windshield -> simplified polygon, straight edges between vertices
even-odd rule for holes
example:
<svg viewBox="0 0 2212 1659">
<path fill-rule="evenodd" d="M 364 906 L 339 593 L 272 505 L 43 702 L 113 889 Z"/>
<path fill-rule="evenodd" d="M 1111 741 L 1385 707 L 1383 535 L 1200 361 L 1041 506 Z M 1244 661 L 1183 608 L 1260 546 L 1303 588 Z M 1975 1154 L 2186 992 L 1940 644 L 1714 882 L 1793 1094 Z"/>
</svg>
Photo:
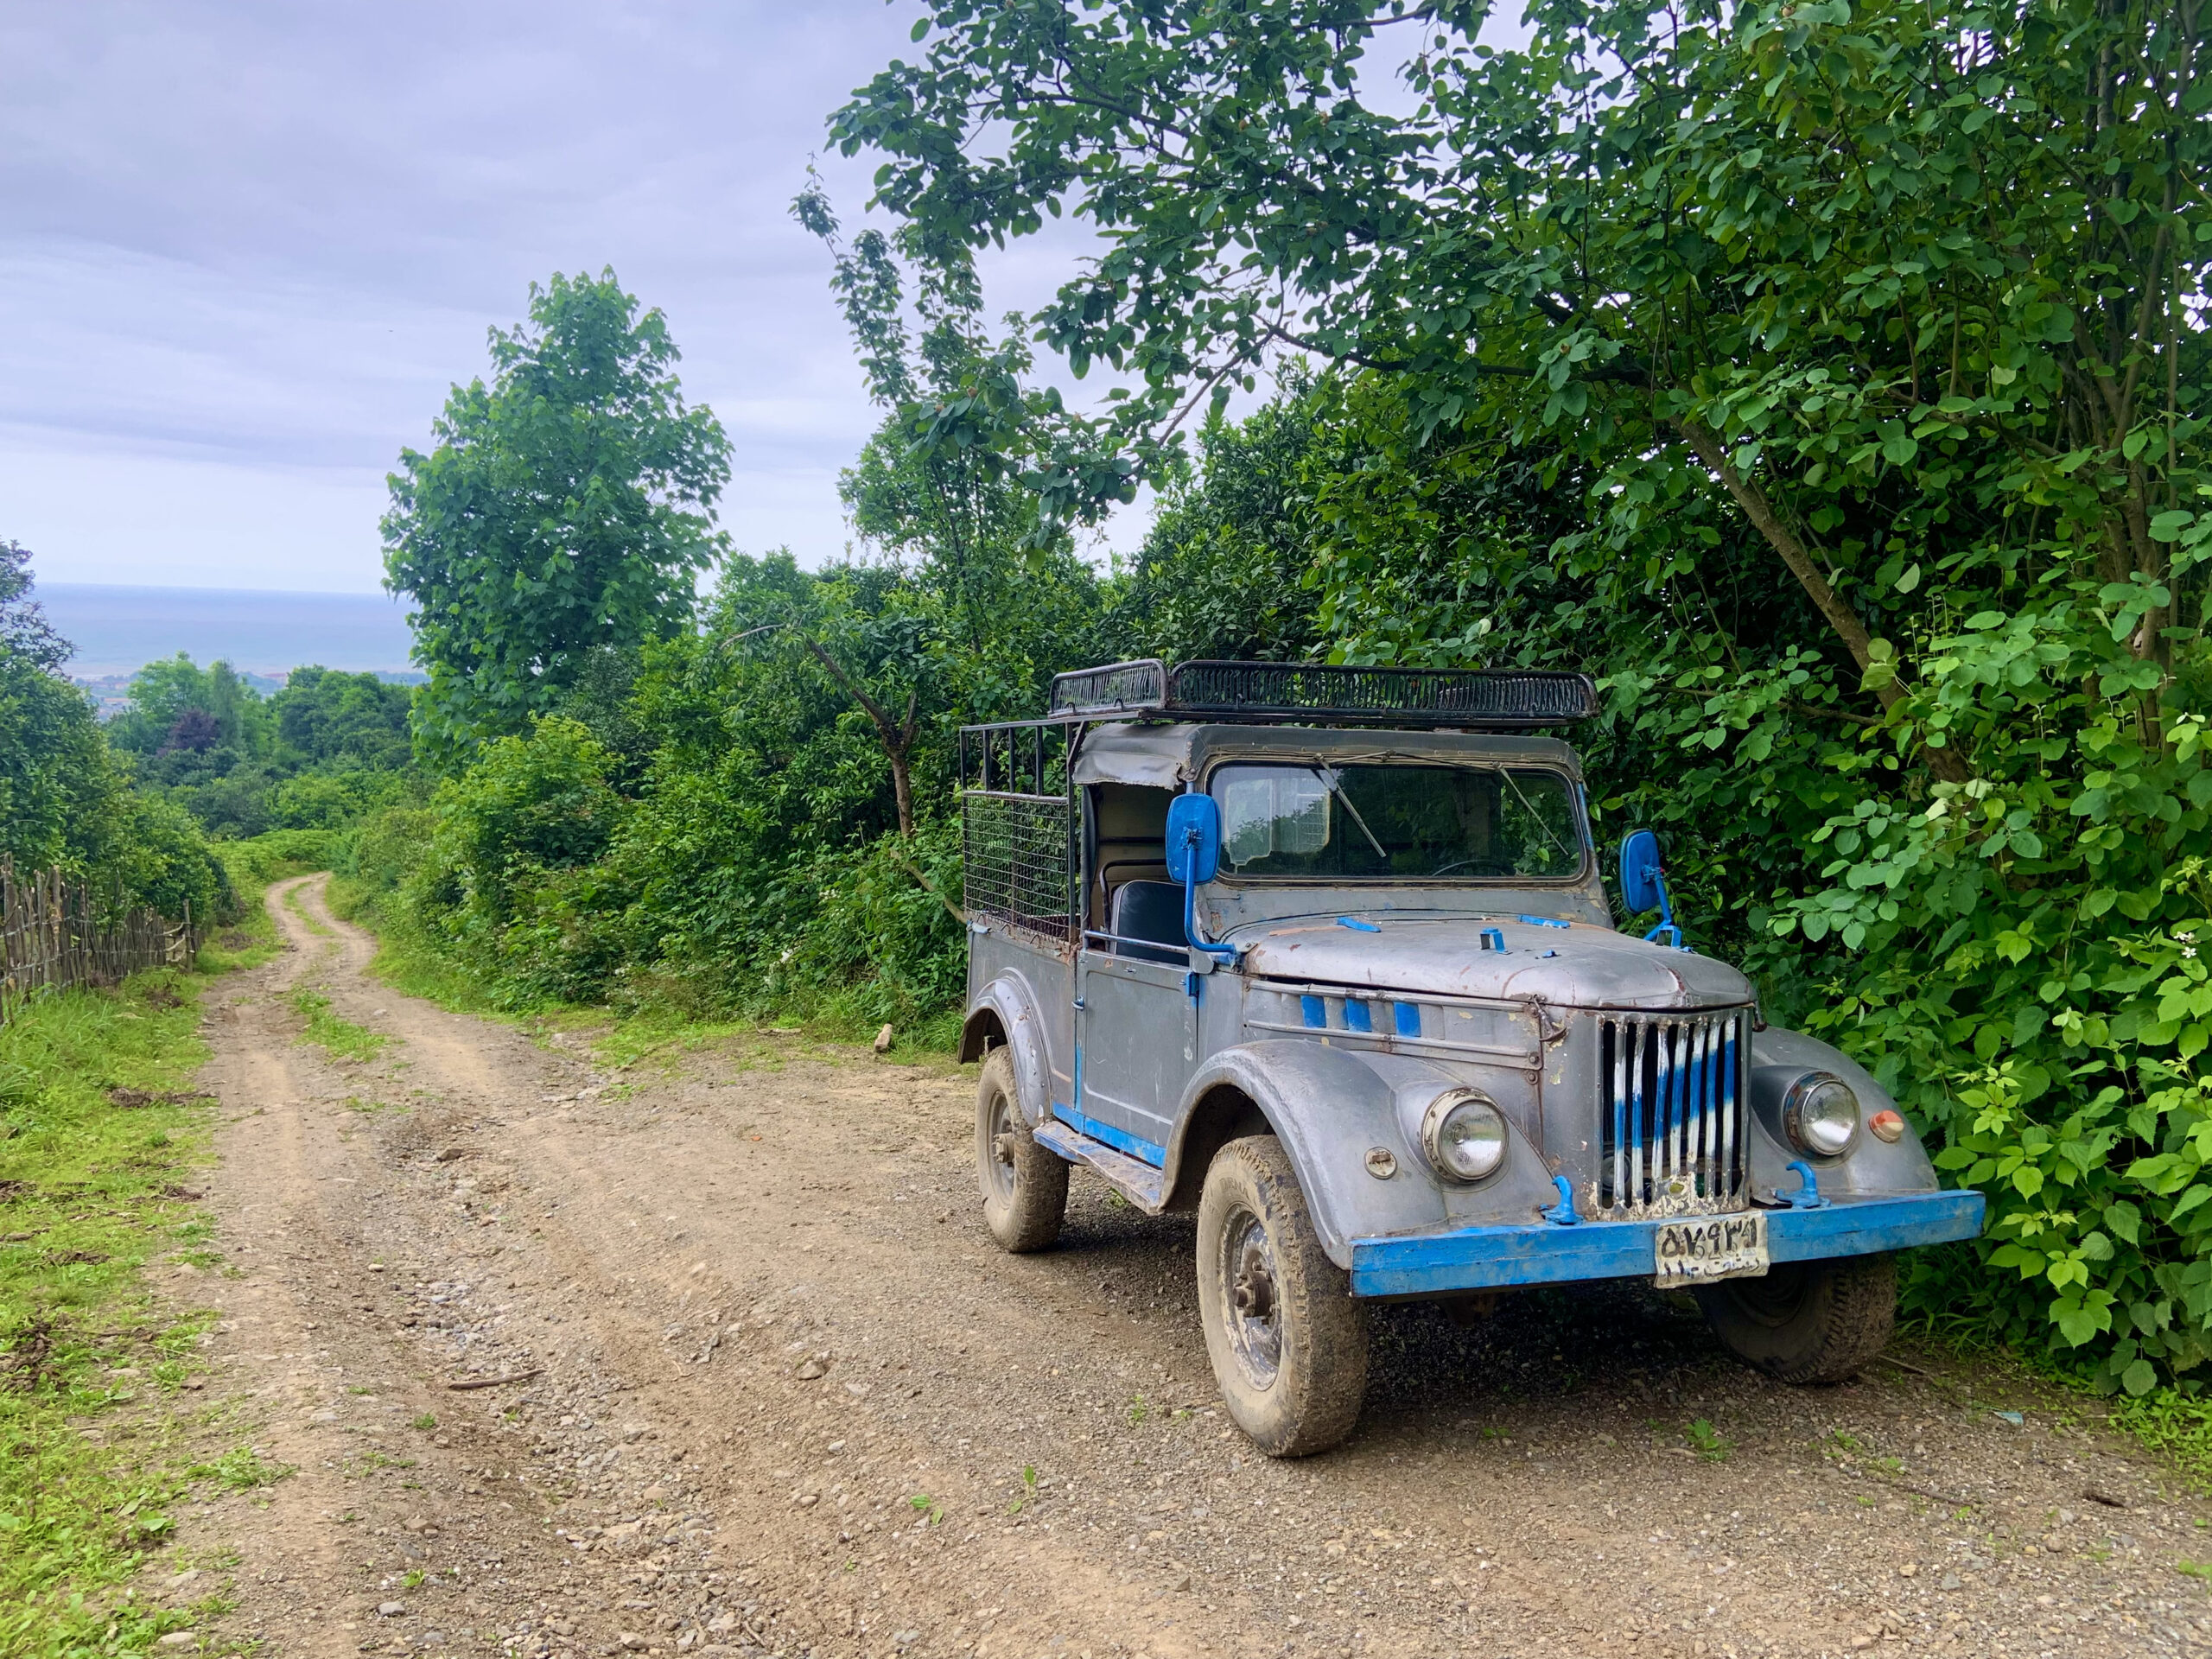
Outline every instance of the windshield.
<svg viewBox="0 0 2212 1659">
<path fill-rule="evenodd" d="M 1554 771 L 1523 768 L 1401 765 L 1293 766 L 1233 764 L 1215 770 L 1209 786 L 1222 811 L 1223 860 L 1232 875 L 1343 880 L 1568 880 L 1580 874 L 1585 864 L 1579 814 L 1569 779 Z"/>
</svg>

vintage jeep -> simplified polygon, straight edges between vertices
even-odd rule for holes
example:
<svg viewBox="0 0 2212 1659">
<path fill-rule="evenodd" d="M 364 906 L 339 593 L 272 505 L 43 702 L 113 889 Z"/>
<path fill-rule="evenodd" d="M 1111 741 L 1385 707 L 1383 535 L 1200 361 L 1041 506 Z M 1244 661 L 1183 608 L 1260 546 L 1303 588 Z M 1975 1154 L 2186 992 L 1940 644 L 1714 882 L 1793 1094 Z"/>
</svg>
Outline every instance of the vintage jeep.
<svg viewBox="0 0 2212 1659">
<path fill-rule="evenodd" d="M 1766 1025 L 1744 976 L 1681 944 L 1649 832 L 1625 838 L 1619 879 L 1624 904 L 1662 918 L 1643 938 L 1616 931 L 1598 868 L 1576 753 L 1541 732 L 1592 713 L 1592 683 L 1576 674 L 1139 661 L 1058 677 L 1045 719 L 967 728 L 961 753 L 970 961 L 963 1059 L 982 1059 L 976 1145 L 987 1223 L 1009 1251 L 1045 1249 L 1059 1233 L 1071 1165 L 1085 1164 L 1143 1211 L 1197 1211 L 1197 1287 L 1209 1355 L 1230 1416 L 1267 1452 L 1298 1456 L 1337 1444 L 1357 1421 L 1368 1362 L 1363 1299 L 1452 1298 L 1479 1306 L 1520 1286 L 1631 1276 L 1692 1291 L 1727 1348 L 1784 1381 L 1834 1382 L 1872 1358 L 1891 1328 L 1895 1249 L 1979 1233 L 1982 1197 L 1941 1189 L 1916 1137 L 1874 1079 L 1832 1046 Z"/>
</svg>

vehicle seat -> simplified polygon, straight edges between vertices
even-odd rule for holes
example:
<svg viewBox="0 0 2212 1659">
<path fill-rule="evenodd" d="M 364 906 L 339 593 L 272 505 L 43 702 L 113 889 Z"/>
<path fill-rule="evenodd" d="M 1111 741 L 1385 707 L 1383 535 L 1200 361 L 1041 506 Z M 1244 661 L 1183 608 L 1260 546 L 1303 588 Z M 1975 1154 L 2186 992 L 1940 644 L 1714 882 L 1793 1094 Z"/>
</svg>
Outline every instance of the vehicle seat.
<svg viewBox="0 0 2212 1659">
<path fill-rule="evenodd" d="M 1184 890 L 1179 884 L 1167 881 L 1130 880 L 1114 890 L 1109 913 L 1109 931 L 1116 937 L 1111 953 L 1184 966 L 1189 957 L 1184 927 Z M 1126 943 L 1134 940 L 1157 942 L 1152 944 Z"/>
</svg>

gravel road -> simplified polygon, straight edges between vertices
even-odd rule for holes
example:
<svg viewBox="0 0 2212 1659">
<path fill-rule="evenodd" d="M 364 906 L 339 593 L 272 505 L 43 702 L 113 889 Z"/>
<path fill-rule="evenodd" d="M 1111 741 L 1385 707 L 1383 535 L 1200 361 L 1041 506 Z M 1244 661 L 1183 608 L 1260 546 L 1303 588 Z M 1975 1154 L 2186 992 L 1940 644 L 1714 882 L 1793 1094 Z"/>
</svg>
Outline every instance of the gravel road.
<svg viewBox="0 0 2212 1659">
<path fill-rule="evenodd" d="M 1908 1649 L 2019 1656 L 2184 1651 L 2212 1644 L 2206 1581 L 2181 1566 L 2212 1557 L 2207 1507 L 2181 1478 L 2066 1399 L 1904 1345 L 1856 1384 L 1811 1392 L 1775 1387 L 1727 1362 L 1694 1314 L 1636 1287 L 1523 1297 L 1468 1328 L 1420 1306 L 1381 1309 L 1368 1414 L 1342 1451 L 1294 1465 L 1255 1458 L 1217 1408 L 1195 1318 L 1188 1218 L 1144 1218 L 1078 1173 L 1063 1246 L 1039 1257 L 1005 1256 L 982 1230 L 969 1154 L 974 1075 L 767 1033 L 604 1071 L 582 1038 L 483 1022 L 397 995 L 365 976 L 372 941 L 330 917 L 312 877 L 270 893 L 287 951 L 210 995 L 208 1070 L 223 1118 L 207 1195 L 227 1273 L 178 1273 L 168 1294 L 216 1311 L 194 1434 L 245 1439 L 295 1474 L 183 1514 L 176 1554 L 140 1593 L 236 1603 L 178 1649 L 289 1654 L 985 1656 L 1808 1655 Z M 302 1043 L 297 986 L 392 1041 L 374 1061 L 340 1063 Z"/>
</svg>

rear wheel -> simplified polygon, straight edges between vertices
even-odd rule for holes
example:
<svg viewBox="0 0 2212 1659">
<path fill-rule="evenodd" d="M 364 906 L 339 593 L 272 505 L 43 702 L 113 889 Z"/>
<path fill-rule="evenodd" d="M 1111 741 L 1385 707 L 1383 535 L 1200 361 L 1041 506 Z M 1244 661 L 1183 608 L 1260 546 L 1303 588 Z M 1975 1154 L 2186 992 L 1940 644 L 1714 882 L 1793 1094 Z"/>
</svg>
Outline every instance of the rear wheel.
<svg viewBox="0 0 2212 1659">
<path fill-rule="evenodd" d="M 1275 1136 L 1261 1135 L 1230 1141 L 1212 1159 L 1202 1191 L 1197 1228 L 1198 1299 L 1209 1357 L 1231 1420 L 1265 1452 L 1276 1457 L 1304 1456 L 1326 1450 L 1343 1441 L 1357 1422 L 1369 1362 L 1364 1308 L 1350 1295 L 1349 1279 L 1324 1253 L 1290 1161 Z"/>
<path fill-rule="evenodd" d="M 1840 1382 L 1856 1374 L 1884 1350 L 1892 1332 L 1896 1296 L 1894 1260 L 1886 1255 L 1777 1264 L 1762 1277 L 1727 1280 L 1694 1287 L 1694 1294 L 1723 1344 L 1745 1362 L 1784 1382 L 1804 1385 Z"/>
<path fill-rule="evenodd" d="M 1009 1050 L 1001 1046 L 986 1056 L 979 1082 L 976 1124 L 978 1171 L 987 1224 L 996 1240 L 1011 1253 L 1028 1253 L 1047 1249 L 1056 1242 L 1065 1213 L 1070 1165 L 1035 1142 L 1019 1099 L 1016 1076 Z"/>
</svg>

